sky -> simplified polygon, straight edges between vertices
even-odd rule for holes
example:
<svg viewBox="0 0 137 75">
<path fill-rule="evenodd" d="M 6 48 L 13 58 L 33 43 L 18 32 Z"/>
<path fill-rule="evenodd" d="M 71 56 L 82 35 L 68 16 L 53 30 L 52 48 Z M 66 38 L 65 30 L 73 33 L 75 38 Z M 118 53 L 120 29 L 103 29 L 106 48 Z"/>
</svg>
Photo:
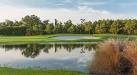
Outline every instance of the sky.
<svg viewBox="0 0 137 75">
<path fill-rule="evenodd" d="M 0 21 L 4 21 L 6 19 L 15 20 L 19 20 L 23 17 L 27 15 L 36 15 L 40 17 L 42 21 L 43 20 L 47 20 L 48 19 L 52 21 L 55 19 L 57 19 L 61 21 L 65 21 L 70 19 L 75 23 L 79 23 L 80 21 L 80 19 L 84 19 L 93 21 L 101 19 L 136 19 L 137 17 L 137 0 L 0 0 Z"/>
</svg>

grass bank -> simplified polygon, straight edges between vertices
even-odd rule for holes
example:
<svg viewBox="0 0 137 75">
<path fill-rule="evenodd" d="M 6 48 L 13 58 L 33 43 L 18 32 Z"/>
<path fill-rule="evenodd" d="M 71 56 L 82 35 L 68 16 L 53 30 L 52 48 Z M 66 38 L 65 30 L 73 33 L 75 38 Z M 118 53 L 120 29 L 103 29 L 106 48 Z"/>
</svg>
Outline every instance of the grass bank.
<svg viewBox="0 0 137 75">
<path fill-rule="evenodd" d="M 108 34 L 90 34 L 92 35 L 86 34 L 54 34 L 50 35 L 44 35 L 30 36 L 0 36 L 0 44 L 24 44 L 39 43 L 54 42 L 96 42 L 105 40 L 111 38 L 118 39 L 116 38 L 121 39 L 136 39 L 137 37 L 136 35 L 122 35 Z M 52 37 L 59 36 L 88 36 L 86 35 L 91 36 L 99 37 L 99 39 L 87 39 L 73 40 L 62 40 L 52 39 Z"/>
<path fill-rule="evenodd" d="M 41 70 L 27 69 L 20 69 L 6 68 L 0 68 L 0 75 L 86 75 L 88 74 L 76 71 L 72 71 L 60 70 Z"/>
</svg>

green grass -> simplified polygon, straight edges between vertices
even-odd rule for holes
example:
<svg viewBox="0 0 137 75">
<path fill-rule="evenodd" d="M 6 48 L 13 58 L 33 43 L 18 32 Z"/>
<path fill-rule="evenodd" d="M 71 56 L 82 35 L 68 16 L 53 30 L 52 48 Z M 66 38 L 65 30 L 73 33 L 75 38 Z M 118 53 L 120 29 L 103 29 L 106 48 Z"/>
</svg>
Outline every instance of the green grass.
<svg viewBox="0 0 137 75">
<path fill-rule="evenodd" d="M 46 70 L 42 69 L 38 70 L 30 69 L 20 69 L 6 68 L 0 68 L 0 75 L 88 75 L 86 73 L 75 71 L 59 70 Z"/>
<path fill-rule="evenodd" d="M 74 40 L 61 40 L 53 39 L 50 37 L 61 36 L 86 36 L 90 34 L 52 34 L 50 35 L 44 35 L 30 36 L 0 36 L 0 44 L 24 44 L 39 43 L 54 42 L 96 42 L 105 40 L 109 38 L 111 38 L 118 39 L 116 38 L 121 39 L 128 39 L 126 38 L 131 39 L 136 39 L 137 37 L 136 35 L 122 35 L 108 34 L 91 34 L 91 36 L 95 36 L 101 38 L 99 39 L 88 39 Z"/>
<path fill-rule="evenodd" d="M 101 37 L 102 40 L 111 39 L 120 39 L 123 40 L 121 39 L 125 40 L 125 39 L 129 40 L 133 40 L 137 39 L 137 35 L 127 35 L 115 34 L 93 34 L 93 36 L 100 37 Z"/>
</svg>

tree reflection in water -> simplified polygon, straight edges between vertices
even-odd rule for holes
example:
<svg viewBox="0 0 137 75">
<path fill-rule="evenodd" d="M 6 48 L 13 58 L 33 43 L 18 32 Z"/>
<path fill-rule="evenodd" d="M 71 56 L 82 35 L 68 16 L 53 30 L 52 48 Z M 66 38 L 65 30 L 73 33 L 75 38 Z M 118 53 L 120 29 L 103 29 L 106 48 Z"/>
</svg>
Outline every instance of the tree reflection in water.
<svg viewBox="0 0 137 75">
<path fill-rule="evenodd" d="M 96 48 L 94 47 L 97 45 L 89 44 L 23 44 L 21 45 L 2 45 L 1 47 L 5 49 L 5 51 L 16 50 L 20 50 L 22 54 L 23 55 L 28 58 L 34 58 L 38 56 L 41 52 L 42 51 L 46 53 L 49 53 L 49 50 L 54 49 L 54 51 L 55 53 L 59 51 L 59 50 L 63 48 L 65 50 L 70 53 L 72 51 L 76 48 L 80 48 L 80 53 L 85 53 L 85 49 L 86 50 L 90 51 Z"/>
</svg>

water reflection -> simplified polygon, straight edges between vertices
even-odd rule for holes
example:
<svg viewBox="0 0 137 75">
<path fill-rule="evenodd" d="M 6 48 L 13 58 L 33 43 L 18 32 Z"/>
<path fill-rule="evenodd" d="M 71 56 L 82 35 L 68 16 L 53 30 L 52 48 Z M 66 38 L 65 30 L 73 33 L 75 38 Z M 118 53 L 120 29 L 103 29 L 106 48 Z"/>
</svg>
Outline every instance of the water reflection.
<svg viewBox="0 0 137 75">
<path fill-rule="evenodd" d="M 87 44 L 30 44 L 26 45 L 6 45 L 0 46 L 0 47 L 5 49 L 5 51 L 14 50 L 12 49 L 16 50 L 20 50 L 23 56 L 24 54 L 25 57 L 29 57 L 33 58 L 37 57 L 40 53 L 42 51 L 46 53 L 49 53 L 49 50 L 52 48 L 54 48 L 54 51 L 55 53 L 59 50 L 63 48 L 65 50 L 70 53 L 74 50 L 76 49 L 74 48 L 81 48 L 80 51 L 80 53 L 85 53 L 85 50 L 91 51 L 92 50 L 95 48 L 95 45 Z"/>
<path fill-rule="evenodd" d="M 72 69 L 76 70 L 85 71 L 88 62 L 91 58 L 91 56 L 94 52 L 93 50 L 95 49 L 95 45 L 91 44 L 27 44 L 29 45 L 26 44 L 22 45 L 1 45 L 0 48 L 0 62 L 1 66 L 5 65 L 17 68 L 32 67 L 36 67 L 52 69 Z"/>
</svg>

